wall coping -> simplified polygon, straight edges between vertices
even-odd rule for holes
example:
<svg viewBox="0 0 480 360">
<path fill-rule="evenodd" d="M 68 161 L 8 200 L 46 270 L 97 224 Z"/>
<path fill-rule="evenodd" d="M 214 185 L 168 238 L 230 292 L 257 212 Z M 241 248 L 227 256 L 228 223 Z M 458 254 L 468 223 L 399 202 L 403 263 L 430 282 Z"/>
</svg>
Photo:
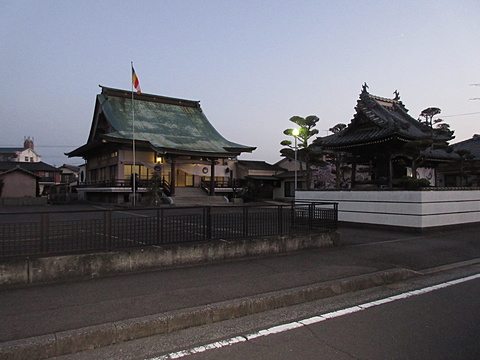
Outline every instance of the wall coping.
<svg viewBox="0 0 480 360">
<path fill-rule="evenodd" d="M 356 188 L 324 189 L 297 189 L 296 192 L 312 192 L 310 191 L 319 192 L 372 192 L 385 192 L 389 191 L 400 192 L 408 192 L 415 191 L 413 192 L 428 191 L 479 191 L 480 187 L 424 187 L 422 188 L 415 188 L 411 189 L 401 188 Z"/>
</svg>

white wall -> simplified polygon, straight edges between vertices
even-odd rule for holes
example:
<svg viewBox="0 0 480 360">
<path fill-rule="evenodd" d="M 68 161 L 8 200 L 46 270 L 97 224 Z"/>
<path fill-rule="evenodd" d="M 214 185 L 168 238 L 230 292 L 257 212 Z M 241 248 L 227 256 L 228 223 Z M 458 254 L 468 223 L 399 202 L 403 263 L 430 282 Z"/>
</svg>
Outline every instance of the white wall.
<svg viewBox="0 0 480 360">
<path fill-rule="evenodd" d="M 41 158 L 36 152 L 29 148 L 25 149 L 18 154 L 18 159 L 17 157 L 16 161 L 21 162 L 40 162 L 41 160 Z"/>
<path fill-rule="evenodd" d="M 339 221 L 358 223 L 416 228 L 420 229 L 443 226 L 480 222 L 480 190 L 442 190 L 437 188 L 436 190 L 409 191 L 405 190 L 399 191 L 362 191 L 358 190 L 332 191 L 296 191 L 296 201 L 311 201 L 338 202 Z"/>
</svg>

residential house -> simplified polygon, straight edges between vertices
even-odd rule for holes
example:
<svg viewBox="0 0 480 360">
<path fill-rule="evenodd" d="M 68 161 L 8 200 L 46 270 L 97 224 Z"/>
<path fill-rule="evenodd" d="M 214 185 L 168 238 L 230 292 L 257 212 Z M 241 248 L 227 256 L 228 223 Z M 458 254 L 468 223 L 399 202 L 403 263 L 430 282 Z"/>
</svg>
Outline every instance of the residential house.
<svg viewBox="0 0 480 360">
<path fill-rule="evenodd" d="M 0 161 L 0 175 L 6 172 L 16 168 L 20 168 L 37 176 L 38 176 L 38 192 L 35 186 L 36 197 L 37 196 L 47 195 L 50 187 L 56 184 L 60 183 L 61 175 L 61 170 L 43 162 L 24 162 L 4 161 Z"/>
<path fill-rule="evenodd" d="M 303 163 L 298 160 L 293 159 L 289 157 L 285 157 L 278 162 L 274 165 L 281 168 L 285 171 L 277 175 L 280 180 L 280 186 L 274 190 L 274 198 L 280 200 L 290 200 L 294 199 L 295 195 L 295 189 L 302 189 L 306 188 L 306 176 L 305 163 Z"/>
<path fill-rule="evenodd" d="M 285 171 L 285 169 L 277 165 L 273 165 L 269 164 L 264 161 L 242 160 L 238 160 L 237 164 L 237 177 L 244 180 L 242 182 L 246 191 L 245 196 L 252 199 L 274 199 L 274 194 L 276 189 L 280 188 L 281 184 L 281 179 L 277 176 Z"/>
<path fill-rule="evenodd" d="M 50 187 L 60 182 L 60 177 L 61 171 L 52 166 L 41 161 L 41 156 L 36 153 L 34 149 L 34 143 L 33 138 L 25 137 L 23 147 L 18 147 L 0 148 L 0 175 L 4 174 L 8 177 L 8 181 L 11 182 L 9 186 L 17 187 L 16 193 L 14 190 L 6 192 L 4 191 L 2 197 L 7 197 L 7 192 L 9 195 L 16 194 L 23 194 L 19 197 L 30 196 L 36 196 L 47 195 Z M 18 178 L 24 179 L 16 183 L 11 179 Z M 28 174 L 36 176 L 35 181 Z M 32 188 L 26 189 L 27 186 Z"/>
<path fill-rule="evenodd" d="M 0 161 L 21 162 L 41 162 L 41 157 L 34 150 L 34 143 L 33 138 L 27 137 L 24 140 L 24 147 L 6 147 L 0 148 Z"/>
<path fill-rule="evenodd" d="M 67 164 L 64 164 L 58 168 L 61 172 L 61 183 L 63 184 L 72 185 L 76 185 L 76 183 L 78 179 L 80 171 L 80 167 L 78 166 L 71 165 Z"/>
<path fill-rule="evenodd" d="M 17 165 L 9 169 L 1 172 L 0 173 L 0 197 L 7 198 L 36 197 L 39 186 L 39 181 L 40 177 L 32 172 L 26 170 L 19 165 Z"/>
</svg>

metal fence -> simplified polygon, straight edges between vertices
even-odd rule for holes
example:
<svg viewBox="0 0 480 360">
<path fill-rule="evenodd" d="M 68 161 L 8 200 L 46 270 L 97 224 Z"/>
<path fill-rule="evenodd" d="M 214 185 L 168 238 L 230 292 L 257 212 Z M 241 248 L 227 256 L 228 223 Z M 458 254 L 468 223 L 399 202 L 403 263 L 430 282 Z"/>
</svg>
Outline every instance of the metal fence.
<svg viewBox="0 0 480 360">
<path fill-rule="evenodd" d="M 211 241 L 217 239 L 227 240 L 315 231 L 334 231 L 337 227 L 337 203 L 309 203 L 307 204 L 246 206 L 184 207 L 102 210 L 7 213 L 0 213 L 0 257 L 31 256 L 114 250 L 124 248 Z"/>
</svg>

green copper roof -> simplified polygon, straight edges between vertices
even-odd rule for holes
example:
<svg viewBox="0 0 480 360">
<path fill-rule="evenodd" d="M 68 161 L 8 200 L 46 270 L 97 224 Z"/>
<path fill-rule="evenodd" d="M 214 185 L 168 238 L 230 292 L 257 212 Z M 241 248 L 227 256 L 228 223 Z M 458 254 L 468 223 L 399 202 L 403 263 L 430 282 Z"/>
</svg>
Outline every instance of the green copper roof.
<svg viewBox="0 0 480 360">
<path fill-rule="evenodd" d="M 103 88 L 102 93 L 97 96 L 98 103 L 106 119 L 113 131 L 107 133 L 102 136 L 107 139 L 131 140 L 133 136 L 133 124 L 135 133 L 135 140 L 147 142 L 158 150 L 175 151 L 194 153 L 211 153 L 229 155 L 235 155 L 240 153 L 253 151 L 255 147 L 246 146 L 226 140 L 210 123 L 201 109 L 199 102 L 145 94 L 135 94 L 132 103 L 131 92 L 107 88 Z"/>
</svg>

